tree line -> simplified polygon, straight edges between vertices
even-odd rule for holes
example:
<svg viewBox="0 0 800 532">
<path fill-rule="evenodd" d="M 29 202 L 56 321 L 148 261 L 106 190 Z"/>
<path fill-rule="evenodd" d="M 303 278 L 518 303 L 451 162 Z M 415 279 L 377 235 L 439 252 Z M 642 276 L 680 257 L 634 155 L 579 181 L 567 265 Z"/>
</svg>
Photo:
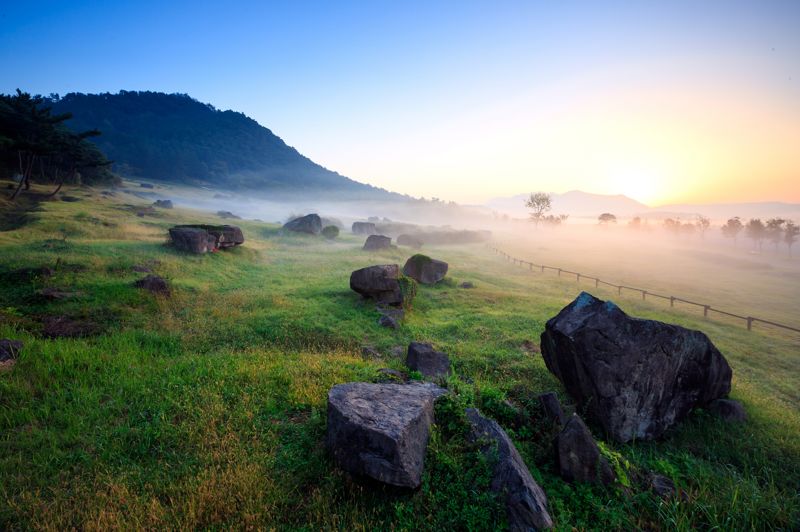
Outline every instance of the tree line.
<svg viewBox="0 0 800 532">
<path fill-rule="evenodd" d="M 75 133 L 64 124 L 73 116 L 69 113 L 54 113 L 46 98 L 38 95 L 33 96 L 18 89 L 14 95 L 0 94 L 0 175 L 18 181 L 11 194 L 12 201 L 24 190 L 29 190 L 33 181 L 56 184 L 56 188 L 49 195 L 55 195 L 65 183 L 76 184 L 94 184 L 114 182 L 117 178 L 109 169 L 111 163 L 99 149 L 87 139 L 100 135 L 100 131 L 93 129 Z"/>
</svg>

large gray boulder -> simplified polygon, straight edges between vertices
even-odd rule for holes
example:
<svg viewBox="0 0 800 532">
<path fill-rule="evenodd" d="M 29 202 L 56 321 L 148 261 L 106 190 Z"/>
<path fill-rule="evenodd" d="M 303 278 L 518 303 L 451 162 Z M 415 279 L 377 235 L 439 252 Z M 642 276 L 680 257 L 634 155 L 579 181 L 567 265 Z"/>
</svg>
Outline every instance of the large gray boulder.
<svg viewBox="0 0 800 532">
<path fill-rule="evenodd" d="M 568 482 L 578 482 L 608 485 L 615 480 L 615 475 L 606 458 L 602 455 L 589 430 L 579 416 L 573 415 L 556 438 L 555 447 L 557 463 L 561 477 Z"/>
<path fill-rule="evenodd" d="M 547 322 L 541 338 L 542 355 L 548 368 L 563 384 L 570 395 L 576 400 L 579 410 L 587 412 L 615 441 L 627 442 L 633 439 L 648 440 L 660 437 L 664 432 L 686 416 L 694 407 L 705 406 L 715 399 L 726 396 L 730 392 L 732 371 L 724 358 L 704 333 L 656 321 L 630 317 L 612 302 L 602 301 L 584 292 Z"/>
<path fill-rule="evenodd" d="M 371 222 L 354 222 L 351 229 L 353 234 L 366 235 L 370 235 L 377 234 L 377 232 L 375 224 Z"/>
<path fill-rule="evenodd" d="M 169 234 L 174 247 L 180 250 L 198 254 L 215 251 L 219 249 L 225 249 L 244 244 L 244 236 L 239 226 L 198 224 L 196 225 L 179 225 L 169 229 Z"/>
<path fill-rule="evenodd" d="M 445 276 L 448 270 L 448 265 L 446 262 L 434 259 L 422 254 L 416 254 L 408 259 L 403 268 L 403 274 L 414 279 L 420 283 L 431 285 L 441 281 Z"/>
<path fill-rule="evenodd" d="M 493 460 L 493 467 L 490 489 L 502 496 L 506 507 L 509 529 L 513 531 L 522 531 L 547 529 L 553 527 L 553 522 L 548 512 L 546 494 L 533 478 L 519 453 L 510 439 L 496 421 L 485 418 L 477 409 L 470 408 L 465 412 L 471 426 L 470 437 L 471 441 L 480 443 L 482 452 Z"/>
<path fill-rule="evenodd" d="M 320 216 L 317 214 L 310 214 L 292 220 L 284 224 L 283 228 L 290 231 L 318 235 L 322 229 L 322 222 Z"/>
<path fill-rule="evenodd" d="M 401 305 L 403 301 L 403 297 L 398 279 L 400 275 L 399 268 L 395 263 L 390 265 L 379 265 L 371 266 L 357 270 L 351 273 L 350 280 L 350 288 L 364 297 L 375 299 L 377 302 L 392 305 Z"/>
<path fill-rule="evenodd" d="M 415 488 L 420 485 L 431 424 L 434 418 L 433 411 L 435 399 L 445 393 L 444 389 L 429 383 L 399 384 L 354 382 L 335 386 L 329 391 L 328 398 L 326 444 L 338 466 L 356 476 L 365 476 L 393 486 Z"/>
<path fill-rule="evenodd" d="M 450 374 L 450 361 L 448 355 L 442 352 L 435 351 L 431 344 L 415 342 L 411 342 L 408 348 L 406 364 L 409 369 L 419 371 L 425 378 L 434 378 L 445 377 Z"/>
<path fill-rule="evenodd" d="M 391 248 L 391 238 L 383 235 L 378 235 L 374 234 L 369 236 L 364 243 L 363 250 L 368 251 L 376 251 Z"/>
</svg>

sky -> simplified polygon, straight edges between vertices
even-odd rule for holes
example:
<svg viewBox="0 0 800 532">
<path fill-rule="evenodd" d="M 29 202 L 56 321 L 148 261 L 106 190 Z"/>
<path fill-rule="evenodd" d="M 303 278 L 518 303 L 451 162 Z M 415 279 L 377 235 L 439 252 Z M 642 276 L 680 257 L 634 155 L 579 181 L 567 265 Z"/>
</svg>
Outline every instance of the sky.
<svg viewBox="0 0 800 532">
<path fill-rule="evenodd" d="M 624 194 L 648 204 L 759 201 L 800 201 L 800 1 L 790 1 L 550 2 L 385 2 L 202 2 L 107 2 L 75 0 L 68 2 L 5 2 L 0 5 L 0 92 L 54 93 L 141 90 L 187 93 L 218 108 L 243 111 L 315 161 L 356 180 L 408 194 L 468 203 L 533 191 L 563 192 L 578 189 L 593 193 Z"/>
</svg>

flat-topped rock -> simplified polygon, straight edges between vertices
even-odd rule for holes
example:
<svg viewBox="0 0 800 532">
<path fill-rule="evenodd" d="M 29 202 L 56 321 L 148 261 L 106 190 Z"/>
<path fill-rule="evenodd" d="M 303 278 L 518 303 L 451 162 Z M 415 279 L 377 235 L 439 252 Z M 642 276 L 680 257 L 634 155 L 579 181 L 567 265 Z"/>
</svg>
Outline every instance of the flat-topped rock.
<svg viewBox="0 0 800 532">
<path fill-rule="evenodd" d="M 668 429 L 684 418 L 693 408 L 707 405 L 713 400 L 727 396 L 730 390 L 732 371 L 726 360 L 705 334 L 674 325 L 630 317 L 613 303 L 600 300 L 584 292 L 547 322 L 541 341 L 542 354 L 548 369 L 561 381 L 570 395 L 576 400 L 579 410 L 585 411 L 616 441 L 627 442 L 633 439 L 648 440 L 660 437 Z"/>
<path fill-rule="evenodd" d="M 355 476 L 365 476 L 390 485 L 416 489 L 420 484 L 433 414 L 433 407 L 436 398 L 447 392 L 443 389 L 430 383 L 417 383 L 407 384 L 354 382 L 333 386 L 328 395 L 326 444 L 338 466 Z"/>
<path fill-rule="evenodd" d="M 420 283 L 431 285 L 441 281 L 445 276 L 448 270 L 448 265 L 446 262 L 434 259 L 422 254 L 416 254 L 409 258 L 406 262 L 403 268 L 403 274 L 414 279 Z"/>
<path fill-rule="evenodd" d="M 391 248 L 391 238 L 383 235 L 371 234 L 366 240 L 363 247 L 363 250 L 368 251 L 375 251 L 380 250 L 387 249 Z"/>
<path fill-rule="evenodd" d="M 320 216 L 317 214 L 310 214 L 291 220 L 284 225 L 283 228 L 290 231 L 318 235 L 322 229 L 322 222 Z"/>
<path fill-rule="evenodd" d="M 403 298 L 399 282 L 400 273 L 398 265 L 394 264 L 387 265 L 375 265 L 357 270 L 351 273 L 350 280 L 350 288 L 364 297 L 375 299 L 377 302 L 392 305 L 402 305 Z"/>
<path fill-rule="evenodd" d="M 465 413 L 471 426 L 470 440 L 481 444 L 481 450 L 493 463 L 490 489 L 503 497 L 507 513 L 509 529 L 513 531 L 522 531 L 548 529 L 554 525 L 547 509 L 547 499 L 544 490 L 535 482 L 521 456 L 506 433 L 496 421 L 483 417 L 477 409 L 469 408 Z"/>
</svg>

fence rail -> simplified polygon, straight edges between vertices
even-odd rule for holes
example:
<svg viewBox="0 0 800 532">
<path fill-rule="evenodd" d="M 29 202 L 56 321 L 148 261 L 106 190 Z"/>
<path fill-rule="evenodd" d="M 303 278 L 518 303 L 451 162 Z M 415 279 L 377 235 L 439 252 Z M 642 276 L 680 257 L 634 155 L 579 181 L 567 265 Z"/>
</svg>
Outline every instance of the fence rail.
<svg viewBox="0 0 800 532">
<path fill-rule="evenodd" d="M 637 292 L 641 294 L 642 300 L 646 300 L 648 296 L 670 301 L 670 307 L 674 307 L 677 302 L 702 308 L 704 317 L 708 317 L 711 312 L 746 321 L 747 330 L 751 331 L 755 322 L 786 330 L 800 333 L 800 329 L 771 321 L 751 316 L 745 316 L 715 308 L 708 304 L 701 303 L 669 295 L 665 295 L 649 291 L 645 289 L 609 282 L 594 276 L 557 267 L 527 261 L 514 257 L 488 244 L 487 247 L 510 262 L 522 266 L 527 266 L 530 271 L 536 269 L 543 273 L 547 270 L 555 271 L 560 278 L 562 274 L 574 276 L 579 284 L 582 280 L 594 281 L 596 289 L 602 284 L 617 289 L 618 295 L 622 295 L 624 290 L 631 292 Z"/>
</svg>

